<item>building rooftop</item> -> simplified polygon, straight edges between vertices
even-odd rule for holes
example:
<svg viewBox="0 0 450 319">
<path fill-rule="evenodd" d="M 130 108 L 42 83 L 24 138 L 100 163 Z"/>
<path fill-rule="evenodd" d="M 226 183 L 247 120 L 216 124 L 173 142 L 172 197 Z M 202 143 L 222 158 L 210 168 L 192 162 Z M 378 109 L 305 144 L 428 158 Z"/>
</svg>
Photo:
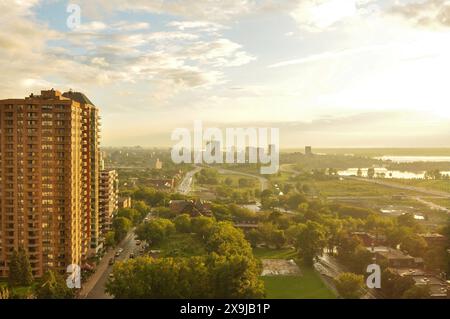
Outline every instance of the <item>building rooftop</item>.
<svg viewBox="0 0 450 319">
<path fill-rule="evenodd" d="M 64 93 L 63 92 L 62 96 L 70 99 L 83 104 L 89 104 L 95 106 L 89 99 L 86 95 L 80 92 L 77 92 L 69 91 Z"/>
<path fill-rule="evenodd" d="M 375 247 L 367 247 L 367 248 L 370 252 L 377 253 L 387 259 L 412 259 L 413 257 L 402 252 L 402 251 L 388 247 L 382 246 L 379 246 Z"/>
<path fill-rule="evenodd" d="M 403 277 L 404 276 L 422 276 L 426 275 L 426 272 L 424 270 L 417 268 L 389 268 L 391 271 Z"/>
<path fill-rule="evenodd" d="M 445 236 L 442 235 L 438 233 L 422 233 L 424 234 L 420 234 L 418 235 L 424 238 L 435 239 L 444 239 Z"/>
</svg>

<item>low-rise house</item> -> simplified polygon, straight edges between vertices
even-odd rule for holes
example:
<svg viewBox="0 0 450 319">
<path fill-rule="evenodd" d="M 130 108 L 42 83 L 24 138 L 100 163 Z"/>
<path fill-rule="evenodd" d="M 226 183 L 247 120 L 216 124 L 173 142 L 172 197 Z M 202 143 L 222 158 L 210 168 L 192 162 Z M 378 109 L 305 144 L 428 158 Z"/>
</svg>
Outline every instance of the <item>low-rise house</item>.
<svg viewBox="0 0 450 319">
<path fill-rule="evenodd" d="M 425 286 L 429 288 L 430 297 L 436 299 L 442 299 L 449 298 L 449 283 L 435 275 L 429 273 L 421 269 L 417 268 L 390 268 L 391 271 L 403 277 L 409 277 L 413 279 L 415 285 L 421 287 Z"/>
<path fill-rule="evenodd" d="M 356 237 L 362 242 L 364 246 L 368 247 L 370 246 L 383 244 L 387 238 L 383 235 L 376 235 L 366 232 L 353 232 L 350 234 Z"/>
<path fill-rule="evenodd" d="M 131 197 L 127 196 L 128 197 L 119 197 L 118 202 L 118 207 L 121 208 L 131 208 L 132 204 Z"/>
<path fill-rule="evenodd" d="M 374 247 L 368 247 L 367 249 L 375 255 L 377 262 L 384 264 L 388 267 L 397 268 L 414 268 L 420 265 L 422 261 L 407 254 L 406 254 L 399 250 L 388 247 L 382 246 L 378 246 Z"/>
<path fill-rule="evenodd" d="M 198 199 L 199 200 L 171 200 L 169 203 L 169 207 L 171 211 L 177 214 L 188 214 L 193 217 L 202 216 L 212 216 L 212 214 L 210 202 L 203 201 Z"/>
<path fill-rule="evenodd" d="M 248 222 L 242 221 L 244 222 L 235 223 L 234 226 L 243 230 L 257 229 L 261 226 L 257 223 L 249 221 L 250 222 Z"/>
<path fill-rule="evenodd" d="M 168 178 L 164 179 L 149 179 L 148 181 L 153 187 L 158 189 L 161 190 L 173 190 L 175 186 L 175 179 L 173 178 Z"/>
<path fill-rule="evenodd" d="M 438 233 L 424 233 L 418 235 L 421 237 L 427 242 L 428 246 L 432 246 L 444 244 L 447 242 L 447 238 L 445 236 Z"/>
</svg>

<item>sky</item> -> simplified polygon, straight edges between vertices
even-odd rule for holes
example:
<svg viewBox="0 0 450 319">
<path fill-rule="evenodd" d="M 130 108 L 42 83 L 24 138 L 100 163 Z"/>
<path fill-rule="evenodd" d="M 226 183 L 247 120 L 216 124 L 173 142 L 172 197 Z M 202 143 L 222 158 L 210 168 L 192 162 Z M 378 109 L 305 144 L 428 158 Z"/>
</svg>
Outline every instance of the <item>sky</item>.
<svg viewBox="0 0 450 319">
<path fill-rule="evenodd" d="M 100 109 L 102 120 L 102 146 L 171 146 L 171 132 L 176 128 L 193 128 L 194 120 L 202 120 L 204 127 L 267 127 L 280 129 L 281 146 L 294 148 L 309 145 L 320 147 L 445 147 L 450 145 L 450 93 L 448 76 L 450 69 L 450 1 L 442 0 L 177 0 L 0 0 L 0 98 L 18 98 L 50 88 L 83 91 Z M 80 24 L 73 28 L 68 10 L 69 3 L 80 7 Z"/>
</svg>

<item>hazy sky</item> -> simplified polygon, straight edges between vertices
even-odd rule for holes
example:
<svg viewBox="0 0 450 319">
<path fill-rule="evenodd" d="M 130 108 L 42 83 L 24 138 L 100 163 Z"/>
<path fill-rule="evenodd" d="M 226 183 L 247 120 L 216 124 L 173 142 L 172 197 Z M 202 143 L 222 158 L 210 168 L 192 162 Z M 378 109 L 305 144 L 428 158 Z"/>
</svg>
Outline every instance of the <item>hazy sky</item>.
<svg viewBox="0 0 450 319">
<path fill-rule="evenodd" d="M 282 147 L 321 146 L 450 146 L 450 0 L 234 0 L 72 0 L 81 7 L 81 26 L 73 31 L 66 26 L 68 1 L 44 0 L 0 0 L 0 98 L 21 97 L 46 88 L 82 90 L 101 109 L 103 126 L 103 146 L 138 145 L 153 146 L 170 145 L 170 132 L 177 127 L 192 128 L 194 120 L 203 120 L 205 126 L 234 127 L 263 126 L 280 127 Z"/>
</svg>

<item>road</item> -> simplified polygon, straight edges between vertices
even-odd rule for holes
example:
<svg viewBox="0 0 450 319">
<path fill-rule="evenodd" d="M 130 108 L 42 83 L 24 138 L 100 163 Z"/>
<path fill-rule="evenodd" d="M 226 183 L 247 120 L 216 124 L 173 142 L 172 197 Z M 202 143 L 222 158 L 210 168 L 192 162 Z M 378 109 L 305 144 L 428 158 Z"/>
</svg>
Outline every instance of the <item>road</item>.
<svg viewBox="0 0 450 319">
<path fill-rule="evenodd" d="M 256 175 L 251 174 L 238 171 L 231 170 L 227 169 L 220 169 L 218 170 L 219 174 L 225 174 L 240 175 L 249 177 L 256 178 L 258 179 L 260 183 L 261 191 L 263 191 L 269 188 L 269 180 L 266 178 L 262 176 Z"/>
<path fill-rule="evenodd" d="M 429 207 L 434 210 L 439 210 L 447 212 L 445 213 L 450 213 L 450 209 L 447 208 L 439 205 L 432 202 L 427 201 L 422 198 L 418 197 L 414 197 L 415 200 L 423 204 L 428 206 Z"/>
<path fill-rule="evenodd" d="M 388 187 L 393 188 L 412 191 L 429 195 L 434 196 L 450 198 L 450 193 L 434 190 L 424 188 L 420 187 L 411 186 L 383 180 L 379 179 L 373 179 L 356 177 L 352 177 L 348 176 L 343 178 L 347 179 L 356 180 L 365 182 L 372 183 Z"/>
<path fill-rule="evenodd" d="M 177 188 L 177 192 L 182 194 L 187 195 L 191 190 L 191 188 L 193 180 L 194 175 L 198 172 L 202 170 L 202 168 L 200 167 L 196 167 L 195 169 L 188 172 L 187 172 L 185 176 Z"/>
<path fill-rule="evenodd" d="M 113 250 L 111 250 L 104 256 L 99 264 L 96 269 L 96 271 L 83 286 L 82 290 L 79 298 L 84 299 L 112 299 L 113 297 L 109 295 L 105 292 L 105 285 L 108 280 L 109 275 L 112 271 L 112 266 L 108 264 L 110 259 L 114 257 L 115 252 L 120 248 L 124 249 L 120 256 L 115 259 L 121 261 L 128 259 L 130 254 L 136 250 L 137 250 L 136 245 L 135 238 L 134 229 L 129 232 L 125 239 Z"/>
<path fill-rule="evenodd" d="M 363 178 L 359 177 L 348 176 L 342 178 L 353 180 L 361 181 L 365 182 L 372 183 L 383 186 L 403 190 L 413 191 L 427 195 L 434 198 L 450 198 L 450 193 L 418 187 L 406 185 L 384 180 L 376 179 Z M 450 209 L 445 207 L 426 200 L 418 196 L 414 196 L 413 199 L 425 205 L 434 210 L 440 210 L 450 214 Z M 328 197 L 328 199 L 333 200 L 337 199 L 346 200 L 373 199 L 377 197 L 365 196 L 334 196 L 332 197 Z M 299 174 L 299 172 L 292 168 L 290 164 L 282 164 L 280 170 L 295 175 Z"/>
<path fill-rule="evenodd" d="M 334 286 L 333 279 L 337 278 L 341 274 L 348 271 L 345 267 L 336 260 L 336 258 L 326 253 L 324 253 L 314 265 L 315 269 L 323 276 L 327 279 L 327 283 Z M 361 299 L 376 299 L 381 297 L 377 292 L 371 289 L 366 288 L 364 289 L 365 293 Z"/>
<path fill-rule="evenodd" d="M 425 194 L 431 196 L 435 198 L 450 198 L 450 193 L 418 187 L 399 184 L 397 183 L 385 181 L 383 180 L 354 177 L 345 177 L 348 179 L 362 181 L 384 186 L 403 190 L 407 190 Z M 447 212 L 445 213 L 450 213 L 450 210 L 447 208 L 426 200 L 418 196 L 414 196 L 410 197 L 434 210 L 439 210 Z"/>
<path fill-rule="evenodd" d="M 293 164 L 283 164 L 281 165 L 280 166 L 280 170 L 281 172 L 292 173 L 293 177 L 295 177 L 301 173 L 293 168 L 292 169 Z"/>
</svg>

